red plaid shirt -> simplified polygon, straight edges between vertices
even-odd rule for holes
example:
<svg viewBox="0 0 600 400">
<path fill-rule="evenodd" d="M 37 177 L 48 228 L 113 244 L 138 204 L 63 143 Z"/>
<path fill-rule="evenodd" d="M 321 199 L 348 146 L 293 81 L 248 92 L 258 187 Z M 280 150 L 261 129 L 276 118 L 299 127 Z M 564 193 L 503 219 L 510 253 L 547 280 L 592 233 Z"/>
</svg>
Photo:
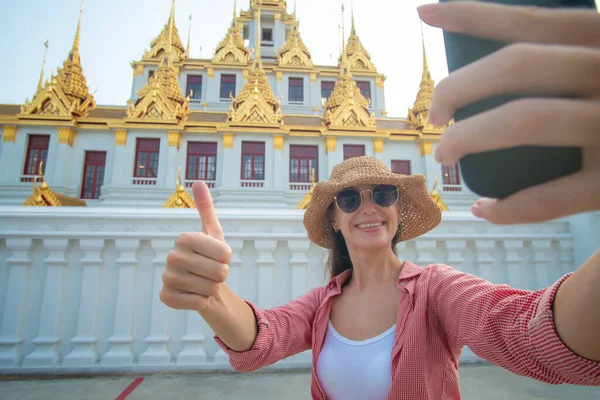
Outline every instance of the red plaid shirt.
<svg viewBox="0 0 600 400">
<path fill-rule="evenodd" d="M 551 287 L 534 292 L 516 289 L 506 285 L 497 285 L 475 276 L 458 271 L 446 265 L 431 265 L 423 269 L 412 263 L 406 261 L 396 284 L 401 293 L 397 312 L 395 342 L 392 354 L 391 387 L 388 399 L 425 400 L 457 400 L 461 398 L 458 381 L 458 363 L 463 346 L 467 346 L 477 355 L 514 373 L 552 384 L 600 385 L 600 364 L 577 356 L 562 343 L 555 329 L 552 307 L 554 297 L 559 286 L 568 276 L 563 277 Z M 311 392 L 313 399 L 327 399 L 317 379 L 315 367 L 324 342 L 333 297 L 340 294 L 343 282 L 349 277 L 350 271 L 346 271 L 322 287 L 315 288 L 303 296 L 287 304 L 271 309 L 263 310 L 250 303 L 257 317 L 259 331 L 253 347 L 245 352 L 233 352 L 216 336 L 216 341 L 230 357 L 232 368 L 242 372 L 250 372 L 306 350 L 312 349 L 313 364 Z"/>
</svg>

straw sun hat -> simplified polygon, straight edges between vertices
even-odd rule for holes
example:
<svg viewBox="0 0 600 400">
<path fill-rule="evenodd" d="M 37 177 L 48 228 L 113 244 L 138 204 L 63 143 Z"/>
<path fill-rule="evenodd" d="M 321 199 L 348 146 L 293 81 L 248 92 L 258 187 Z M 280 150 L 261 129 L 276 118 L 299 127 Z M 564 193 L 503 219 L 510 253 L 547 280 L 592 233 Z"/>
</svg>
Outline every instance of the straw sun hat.
<svg viewBox="0 0 600 400">
<path fill-rule="evenodd" d="M 427 190 L 424 176 L 419 174 L 411 175 L 401 175 L 393 173 L 381 162 L 374 157 L 363 156 L 351 158 L 334 166 L 329 180 L 319 182 L 315 185 L 309 205 L 305 212 L 303 221 L 310 240 L 320 246 L 328 249 L 332 248 L 334 233 L 329 217 L 329 208 L 337 194 L 343 189 L 364 184 L 380 184 L 396 186 L 399 190 L 399 197 L 396 205 L 399 211 L 399 224 L 397 236 L 399 242 L 406 241 L 424 234 L 437 226 L 441 220 L 441 211 L 432 199 Z"/>
</svg>

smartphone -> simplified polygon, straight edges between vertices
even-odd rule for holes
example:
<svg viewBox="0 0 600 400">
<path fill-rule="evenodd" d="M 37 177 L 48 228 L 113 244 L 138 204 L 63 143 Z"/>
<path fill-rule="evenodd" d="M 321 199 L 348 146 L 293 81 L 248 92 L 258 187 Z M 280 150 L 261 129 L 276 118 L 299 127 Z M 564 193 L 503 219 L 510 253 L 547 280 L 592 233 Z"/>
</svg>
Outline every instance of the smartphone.
<svg viewBox="0 0 600 400">
<path fill-rule="evenodd" d="M 582 151 L 580 147 L 519 146 L 515 147 L 465 155 L 459 163 L 464 181 L 468 188 L 479 196 L 500 199 L 505 198 L 521 190 L 571 174 L 580 170 L 582 166 Z M 449 73 L 503 48 L 508 44 L 461 34 L 443 31 Z M 557 8 L 596 8 L 595 0 L 477 0 L 508 5 L 521 5 Z M 459 121 L 514 100 L 529 96 L 508 94 L 485 99 L 465 106 L 456 111 L 455 121 Z M 555 97 L 567 97 L 557 93 Z M 440 0 L 441 3 L 453 0 Z"/>
</svg>

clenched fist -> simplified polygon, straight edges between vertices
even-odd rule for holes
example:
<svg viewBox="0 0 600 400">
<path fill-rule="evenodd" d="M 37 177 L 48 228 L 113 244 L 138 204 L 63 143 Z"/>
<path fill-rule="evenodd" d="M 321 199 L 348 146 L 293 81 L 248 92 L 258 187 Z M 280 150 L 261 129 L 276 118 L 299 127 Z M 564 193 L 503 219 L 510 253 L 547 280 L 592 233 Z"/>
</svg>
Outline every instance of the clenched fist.
<svg viewBox="0 0 600 400">
<path fill-rule="evenodd" d="M 228 275 L 228 266 L 231 256 L 231 248 L 225 243 L 221 226 L 216 216 L 211 196 L 208 188 L 203 181 L 194 182 L 193 189 L 194 198 L 202 223 L 202 232 L 190 232 L 181 234 L 176 241 L 176 246 L 167 256 L 166 268 L 163 273 L 163 287 L 160 293 L 160 300 L 171 308 L 183 310 L 192 310 L 200 312 L 206 309 L 211 299 L 221 294 L 226 286 L 225 282 Z"/>
</svg>

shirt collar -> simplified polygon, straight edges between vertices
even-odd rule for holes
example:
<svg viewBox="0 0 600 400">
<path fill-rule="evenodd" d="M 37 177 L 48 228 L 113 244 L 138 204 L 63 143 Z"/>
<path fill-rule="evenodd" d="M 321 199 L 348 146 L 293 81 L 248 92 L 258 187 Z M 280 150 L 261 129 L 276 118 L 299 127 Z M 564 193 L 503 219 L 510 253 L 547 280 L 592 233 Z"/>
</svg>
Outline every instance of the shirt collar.
<svg viewBox="0 0 600 400">
<path fill-rule="evenodd" d="M 422 272 L 422 268 L 415 264 L 409 261 L 405 261 L 399 276 L 397 283 L 397 287 L 407 287 L 411 292 L 413 291 L 409 289 L 414 287 L 414 285 L 409 285 L 409 282 L 420 275 Z M 352 271 L 350 269 L 343 272 L 332 279 L 328 282 L 327 287 L 330 291 L 335 290 L 339 294 L 344 283 L 350 276 Z"/>
</svg>

